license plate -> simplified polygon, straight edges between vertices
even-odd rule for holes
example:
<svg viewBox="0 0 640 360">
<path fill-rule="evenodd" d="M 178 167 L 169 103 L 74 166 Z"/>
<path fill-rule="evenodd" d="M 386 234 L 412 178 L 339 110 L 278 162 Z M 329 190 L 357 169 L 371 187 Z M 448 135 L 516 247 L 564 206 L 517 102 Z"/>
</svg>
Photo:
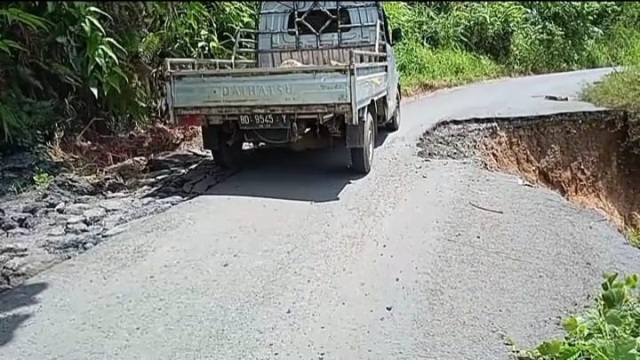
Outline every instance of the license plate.
<svg viewBox="0 0 640 360">
<path fill-rule="evenodd" d="M 240 115 L 239 120 L 239 124 L 241 129 L 286 129 L 291 125 L 287 114 L 251 114 L 249 115 Z"/>
</svg>

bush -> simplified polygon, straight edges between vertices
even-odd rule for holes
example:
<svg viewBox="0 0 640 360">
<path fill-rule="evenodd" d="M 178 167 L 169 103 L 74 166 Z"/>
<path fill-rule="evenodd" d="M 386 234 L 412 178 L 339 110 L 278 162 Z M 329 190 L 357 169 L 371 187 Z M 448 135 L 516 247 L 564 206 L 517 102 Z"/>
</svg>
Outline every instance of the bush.
<svg viewBox="0 0 640 360">
<path fill-rule="evenodd" d="M 567 333 L 564 339 L 558 340 L 545 341 L 533 350 L 523 351 L 518 354 L 518 360 L 559 360 L 582 359 L 605 360 L 635 360 L 640 359 L 640 346 L 637 340 L 640 336 L 640 299 L 637 291 L 638 275 L 631 275 L 622 280 L 618 280 L 618 274 L 608 275 L 602 285 L 602 290 L 596 298 L 594 306 L 583 315 L 566 319 L 562 324 Z"/>
<path fill-rule="evenodd" d="M 640 113 L 640 68 L 636 67 L 629 67 L 620 72 L 615 72 L 607 76 L 600 82 L 586 87 L 583 92 L 582 97 L 587 101 L 603 107 L 621 109 L 633 111 Z"/>
<path fill-rule="evenodd" d="M 397 65 L 400 72 L 402 85 L 409 92 L 459 85 L 477 80 L 493 78 L 497 77 L 504 73 L 504 68 L 484 56 L 459 50 L 447 49 L 438 51 L 411 43 L 401 43 L 395 49 L 398 59 Z"/>
<path fill-rule="evenodd" d="M 228 53 L 230 35 L 239 27 L 253 27 L 256 3 L 150 2 L 9 2 L 0 5 L 0 59 L 1 70 L 0 93 L 0 134 L 4 141 L 30 143 L 38 139 L 38 135 L 57 130 L 77 131 L 93 121 L 98 130 L 114 132 L 146 124 L 151 118 L 164 116 L 161 101 L 164 87 L 160 69 L 164 57 L 198 57 L 223 56 Z"/>
<path fill-rule="evenodd" d="M 400 63 L 412 63 L 416 52 L 442 54 L 447 58 L 453 57 L 479 60 L 486 70 L 480 71 L 474 66 L 468 67 L 468 71 L 460 72 L 460 64 L 466 60 L 451 61 L 451 69 L 439 61 L 431 65 L 432 58 L 422 56 L 417 59 L 427 58 L 419 67 L 429 76 L 417 76 L 418 81 L 413 73 L 404 79 L 406 85 L 419 85 L 427 88 L 467 82 L 492 76 L 519 74 L 531 74 L 607 66 L 628 62 L 629 52 L 636 51 L 640 44 L 638 35 L 640 10 L 639 3 L 609 2 L 470 2 L 450 3 L 438 2 L 416 3 L 395 3 L 386 3 L 387 12 L 394 23 L 403 24 L 406 41 L 399 50 Z M 446 80 L 432 78 L 434 73 L 438 76 L 442 74 Z M 451 81 L 452 73 L 456 81 Z M 427 49 L 418 52 L 414 49 Z"/>
</svg>

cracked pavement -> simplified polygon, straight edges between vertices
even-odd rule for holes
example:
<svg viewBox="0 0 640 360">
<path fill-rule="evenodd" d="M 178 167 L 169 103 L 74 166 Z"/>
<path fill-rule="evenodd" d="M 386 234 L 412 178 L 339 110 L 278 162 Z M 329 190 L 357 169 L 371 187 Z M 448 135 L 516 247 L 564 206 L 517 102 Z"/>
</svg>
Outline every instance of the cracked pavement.
<svg viewBox="0 0 640 360">
<path fill-rule="evenodd" d="M 53 267 L 0 298 L 0 359 L 509 359 L 505 336 L 526 347 L 562 333 L 557 320 L 588 303 L 587 295 L 596 291 L 603 271 L 640 271 L 637 251 L 626 245 L 622 236 L 595 212 L 580 209 L 549 190 L 520 186 L 514 177 L 484 171 L 465 161 L 424 161 L 417 156 L 416 141 L 425 130 L 442 119 L 540 114 L 594 108 L 578 101 L 550 102 L 538 95 L 574 96 L 585 82 L 595 81 L 608 70 L 595 70 L 493 81 L 444 91 L 404 104 L 401 130 L 388 136 L 377 149 L 374 170 L 365 178 L 355 178 L 344 169 L 347 156 L 342 151 L 289 154 L 267 152 L 255 155 L 250 167 L 212 186 L 201 180 L 202 194 L 157 215 L 132 222 L 128 230 L 70 260 Z M 502 211 L 502 215 L 469 206 L 469 202 Z"/>
</svg>

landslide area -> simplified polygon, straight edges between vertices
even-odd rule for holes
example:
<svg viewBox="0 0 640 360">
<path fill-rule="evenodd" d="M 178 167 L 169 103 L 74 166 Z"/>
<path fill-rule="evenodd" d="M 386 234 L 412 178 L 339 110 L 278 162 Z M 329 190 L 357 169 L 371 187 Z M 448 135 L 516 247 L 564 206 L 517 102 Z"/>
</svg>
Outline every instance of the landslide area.
<svg viewBox="0 0 640 360">
<path fill-rule="evenodd" d="M 519 176 L 525 185 L 543 185 L 555 190 L 570 201 L 587 208 L 594 209 L 602 213 L 614 223 L 618 229 L 634 237 L 640 227 L 640 146 L 637 116 L 623 111 L 589 111 L 525 117 L 472 119 L 464 121 L 449 121 L 441 123 L 424 134 L 419 144 L 421 156 L 427 159 L 472 159 L 491 171 L 500 171 Z"/>
</svg>

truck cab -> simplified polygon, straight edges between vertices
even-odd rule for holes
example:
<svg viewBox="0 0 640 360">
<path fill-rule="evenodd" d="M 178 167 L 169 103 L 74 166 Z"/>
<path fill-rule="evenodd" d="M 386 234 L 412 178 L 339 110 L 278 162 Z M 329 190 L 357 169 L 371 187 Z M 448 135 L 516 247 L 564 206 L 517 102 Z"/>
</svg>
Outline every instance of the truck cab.
<svg viewBox="0 0 640 360">
<path fill-rule="evenodd" d="M 204 146 L 212 151 L 215 160 L 223 167 L 234 167 L 238 165 L 244 143 L 271 146 L 285 146 L 295 150 L 343 145 L 350 149 L 352 168 L 361 173 L 368 173 L 372 165 L 377 130 L 395 131 L 399 128 L 401 95 L 393 48 L 393 38 L 400 39 L 400 30 L 391 31 L 381 1 L 274 1 L 261 3 L 257 28 L 237 34 L 230 59 L 166 59 L 169 80 L 167 100 L 174 122 L 202 126 Z"/>
</svg>

